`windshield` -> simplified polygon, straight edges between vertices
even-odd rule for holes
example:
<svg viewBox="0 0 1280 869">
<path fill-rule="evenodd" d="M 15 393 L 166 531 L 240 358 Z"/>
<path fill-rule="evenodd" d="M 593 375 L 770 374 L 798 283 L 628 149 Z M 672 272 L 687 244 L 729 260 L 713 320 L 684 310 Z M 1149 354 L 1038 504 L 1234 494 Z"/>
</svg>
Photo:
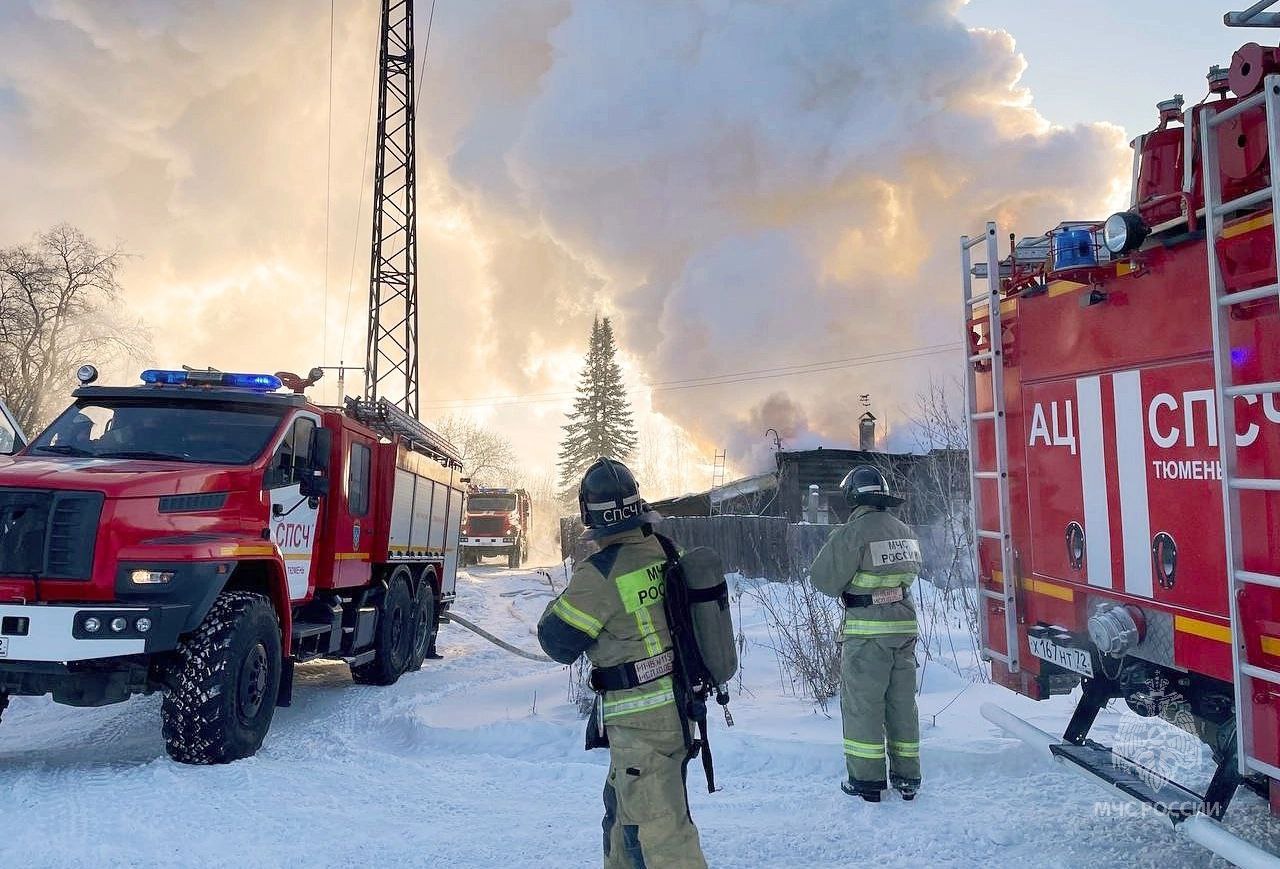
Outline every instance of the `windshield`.
<svg viewBox="0 0 1280 869">
<path fill-rule="evenodd" d="M 125 458 L 223 464 L 248 464 L 261 454 L 280 421 L 283 410 L 221 402 L 175 403 L 171 400 L 84 400 L 70 407 L 31 443 L 28 454 L 82 457 Z"/>
<path fill-rule="evenodd" d="M 516 498 L 512 496 L 490 496 L 471 496 L 468 501 L 468 512 L 510 512 L 516 510 Z"/>
</svg>

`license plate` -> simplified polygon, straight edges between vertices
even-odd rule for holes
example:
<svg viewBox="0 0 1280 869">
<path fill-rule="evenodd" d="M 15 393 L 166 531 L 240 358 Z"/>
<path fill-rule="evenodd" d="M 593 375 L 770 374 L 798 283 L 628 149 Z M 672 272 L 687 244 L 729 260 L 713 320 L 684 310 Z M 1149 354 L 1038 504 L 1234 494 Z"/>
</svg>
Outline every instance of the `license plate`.
<svg viewBox="0 0 1280 869">
<path fill-rule="evenodd" d="M 1028 638 L 1030 650 L 1036 657 L 1061 667 L 1091 678 L 1094 674 L 1090 653 L 1082 649 L 1060 645 L 1046 638 L 1033 636 Z"/>
<path fill-rule="evenodd" d="M 0 637 L 0 658 L 8 657 L 8 639 L 4 637 Z"/>
</svg>

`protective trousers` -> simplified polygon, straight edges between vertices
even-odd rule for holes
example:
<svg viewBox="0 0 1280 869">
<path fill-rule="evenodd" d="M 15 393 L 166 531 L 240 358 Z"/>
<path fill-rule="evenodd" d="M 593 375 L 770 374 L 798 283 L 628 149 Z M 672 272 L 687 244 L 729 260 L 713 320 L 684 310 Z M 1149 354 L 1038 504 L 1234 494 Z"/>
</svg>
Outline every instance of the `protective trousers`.
<svg viewBox="0 0 1280 869">
<path fill-rule="evenodd" d="M 610 768 L 604 791 L 603 847 L 605 869 L 706 869 L 698 834 L 689 814 L 685 784 L 686 746 L 680 731 L 646 729 L 610 724 L 607 731 L 610 744 Z"/>
<path fill-rule="evenodd" d="M 845 637 L 843 642 L 841 706 L 844 736 L 844 750 L 850 780 L 886 787 L 886 740 L 888 745 L 889 782 L 918 785 L 921 778 L 918 714 L 916 700 L 915 636 Z"/>
</svg>

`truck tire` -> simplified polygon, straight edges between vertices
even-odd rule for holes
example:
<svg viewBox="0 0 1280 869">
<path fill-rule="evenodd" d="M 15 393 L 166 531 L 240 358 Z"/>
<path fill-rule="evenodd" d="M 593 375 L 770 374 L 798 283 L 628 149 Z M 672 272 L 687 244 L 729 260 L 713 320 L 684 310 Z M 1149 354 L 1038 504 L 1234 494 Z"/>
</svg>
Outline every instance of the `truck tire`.
<svg viewBox="0 0 1280 869">
<path fill-rule="evenodd" d="M 401 566 L 392 575 L 380 605 L 374 643 L 375 657 L 367 663 L 350 667 L 355 683 L 385 686 L 394 684 L 405 671 L 412 653 L 413 635 L 413 602 L 409 584 L 409 571 Z"/>
<path fill-rule="evenodd" d="M 162 704 L 162 729 L 168 755 L 178 762 L 194 764 L 221 764 L 254 755 L 262 744 L 273 718 L 281 676 L 281 631 L 276 612 L 265 595 L 233 590 L 219 596 L 195 632 L 179 645 Z"/>
<path fill-rule="evenodd" d="M 515 544 L 508 550 L 507 561 L 508 568 L 518 568 L 521 564 L 521 552 L 519 544 Z"/>
<path fill-rule="evenodd" d="M 6 693 L 0 693 L 0 718 L 2 718 L 4 712 L 7 708 L 9 701 L 9 695 Z"/>
<path fill-rule="evenodd" d="M 413 604 L 413 642 L 406 672 L 415 672 L 420 669 L 433 645 L 438 628 L 438 611 L 433 585 L 424 577 Z"/>
</svg>

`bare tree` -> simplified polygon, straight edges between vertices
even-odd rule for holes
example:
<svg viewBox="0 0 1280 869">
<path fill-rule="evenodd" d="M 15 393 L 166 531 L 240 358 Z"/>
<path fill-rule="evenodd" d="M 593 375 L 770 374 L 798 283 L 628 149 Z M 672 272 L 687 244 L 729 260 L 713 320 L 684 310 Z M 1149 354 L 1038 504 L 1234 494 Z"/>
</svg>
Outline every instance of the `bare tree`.
<svg viewBox="0 0 1280 869">
<path fill-rule="evenodd" d="M 460 454 L 463 464 L 473 482 L 480 485 L 502 483 L 510 483 L 517 470 L 517 462 L 513 446 L 507 437 L 483 426 L 470 416 L 453 414 L 438 420 L 435 424 L 436 430 L 450 441 Z"/>
<path fill-rule="evenodd" d="M 117 276 L 125 255 L 118 247 L 104 249 L 71 225 L 60 224 L 37 236 L 31 243 L 0 250 L 0 390 L 20 424 L 31 432 L 49 419 L 56 398 L 72 384 L 75 369 L 89 362 L 102 366 L 139 356 L 149 337 L 141 321 L 130 321 L 119 316 L 120 288 Z"/>
<path fill-rule="evenodd" d="M 922 502 L 923 512 L 935 518 L 933 524 L 922 530 L 922 551 L 925 555 L 924 576 L 936 588 L 922 604 L 931 611 L 923 623 L 930 627 L 920 639 L 928 659 L 950 658 L 954 669 L 960 671 L 959 653 L 976 651 L 980 644 L 980 609 L 973 570 L 975 542 L 969 508 L 968 427 L 960 403 L 964 388 L 958 381 L 942 382 L 931 381 L 928 391 L 916 396 L 915 405 L 908 414 L 918 452 L 926 455 L 913 476 L 912 497 Z M 968 635 L 967 649 L 955 649 L 950 627 L 962 628 Z"/>
</svg>

